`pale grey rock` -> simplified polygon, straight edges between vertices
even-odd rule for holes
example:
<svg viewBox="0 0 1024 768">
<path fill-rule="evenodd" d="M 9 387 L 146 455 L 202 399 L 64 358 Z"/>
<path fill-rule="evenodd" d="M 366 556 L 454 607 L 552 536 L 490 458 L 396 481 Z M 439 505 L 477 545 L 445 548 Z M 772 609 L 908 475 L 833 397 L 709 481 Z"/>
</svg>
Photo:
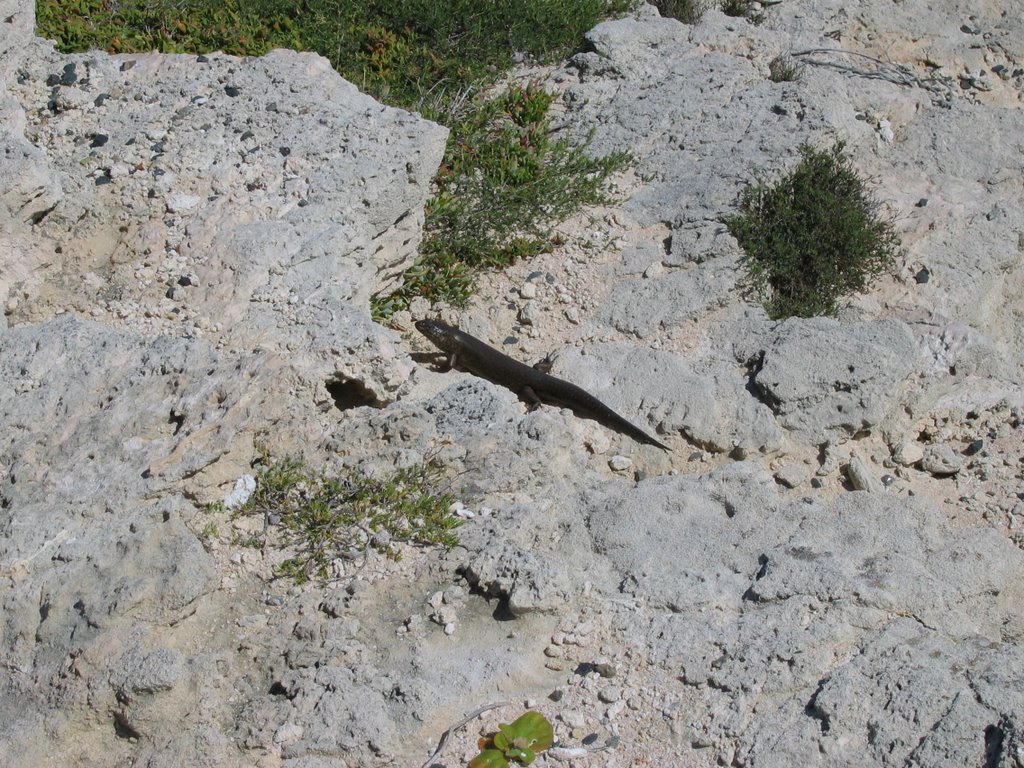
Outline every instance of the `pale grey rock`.
<svg viewBox="0 0 1024 768">
<path fill-rule="evenodd" d="M 956 474 L 962 469 L 963 459 L 954 452 L 949 446 L 940 444 L 933 444 L 925 447 L 921 461 L 921 468 L 926 471 L 936 476 L 946 476 Z"/>
<path fill-rule="evenodd" d="M 540 562 L 530 553 L 500 541 L 496 541 L 481 550 L 465 564 L 465 575 L 470 585 L 505 601 L 510 612 L 517 617 L 536 612 L 550 613 L 564 607 L 569 600 L 568 583 L 564 574 L 553 568 Z"/>
<path fill-rule="evenodd" d="M 849 765 L 868 755 L 876 765 L 928 764 L 927 756 L 949 748 L 949 765 L 971 765 L 986 738 L 978 723 L 1002 723 L 1006 705 L 980 701 L 971 693 L 973 678 L 1001 663 L 1015 668 L 1021 663 L 1018 645 L 1001 641 L 1018 633 L 1024 616 L 1014 602 L 1022 587 L 1013 574 L 1022 555 L 992 529 L 953 530 L 929 507 L 883 494 L 849 493 L 825 505 L 809 499 L 793 504 L 765 503 L 764 493 L 745 487 L 719 488 L 706 485 L 718 504 L 683 503 L 695 516 L 681 521 L 690 533 L 682 552 L 644 561 L 644 578 L 625 570 L 626 584 L 659 602 L 682 588 L 692 598 L 712 592 L 716 608 L 734 604 L 737 613 L 725 620 L 699 602 L 690 607 L 673 601 L 677 614 L 651 613 L 649 628 L 636 630 L 647 636 L 654 658 L 681 671 L 680 680 L 702 693 L 699 711 L 681 713 L 681 721 L 693 724 L 687 738 L 754 765 Z M 631 562 L 623 550 L 640 542 L 624 530 L 613 538 L 621 543 L 609 552 L 619 564 Z M 688 565 L 706 561 L 706 581 L 696 581 Z M 596 546 L 612 518 L 601 511 Z M 658 517 L 654 523 L 671 537 L 672 523 Z M 748 514 L 758 519 L 758 532 L 750 533 Z M 727 558 L 713 554 L 718 539 Z"/>
<path fill-rule="evenodd" d="M 722 546 L 723 539 L 750 537 L 778 502 L 771 477 L 756 467 L 741 464 L 717 476 L 708 474 L 697 480 L 678 477 L 653 478 L 640 482 L 633 491 L 625 492 L 619 487 L 608 488 L 608 496 L 590 503 L 588 527 L 595 553 L 607 559 L 619 575 L 621 591 L 678 613 L 737 610 L 757 564 L 750 551 Z"/>
<path fill-rule="evenodd" d="M 902 466 L 908 467 L 913 466 L 920 462 L 924 455 L 924 447 L 919 443 L 913 440 L 903 440 L 894 448 L 892 456 L 894 462 Z"/>
<path fill-rule="evenodd" d="M 736 293 L 735 262 L 724 265 L 701 265 L 651 277 L 628 278 L 617 283 L 598 312 L 598 319 L 620 331 L 644 338 L 664 330 L 680 326 L 724 306 Z"/>
<path fill-rule="evenodd" d="M 720 453 L 730 453 L 742 458 L 760 453 L 771 453 L 781 447 L 782 431 L 768 408 L 747 391 L 747 373 L 733 364 L 711 361 L 693 365 L 673 354 L 620 343 L 592 344 L 585 349 L 573 348 L 558 353 L 552 373 L 582 386 L 611 408 L 638 426 L 655 434 L 670 435 L 680 432 L 702 448 Z"/>
<path fill-rule="evenodd" d="M 158 648 L 148 652 L 136 644 L 122 657 L 117 668 L 111 675 L 111 685 L 115 688 L 120 699 L 127 700 L 138 694 L 148 694 L 167 691 L 174 687 L 183 674 L 184 658 L 180 652 L 172 648 Z"/>
<path fill-rule="evenodd" d="M 753 168 L 776 167 L 793 153 L 800 140 L 823 131 L 844 133 L 854 140 L 871 135 L 869 127 L 853 119 L 853 110 L 846 111 L 850 100 L 866 100 L 865 89 L 875 96 L 884 86 L 851 87 L 842 77 L 826 71 L 793 83 L 775 84 L 766 79 L 768 60 L 789 47 L 825 44 L 815 33 L 795 38 L 769 29 L 744 27 L 742 35 L 736 32 L 736 21 L 710 9 L 698 26 L 686 26 L 672 19 L 622 20 L 603 22 L 587 34 L 592 50 L 573 57 L 570 63 L 578 69 L 580 82 L 568 88 L 569 110 L 565 120 L 583 133 L 587 126 L 599 126 L 592 143 L 594 153 L 624 150 L 637 154 L 639 174 L 652 179 L 624 206 L 643 223 L 667 222 L 685 232 L 696 227 L 712 232 Z M 680 233 L 680 252 L 685 251 L 689 235 Z M 705 248 L 699 248 L 698 261 L 713 255 Z M 748 121 L 757 121 L 758 131 L 747 131 Z M 730 250 L 736 247 L 723 240 L 719 245 Z M 734 55 L 742 46 L 745 55 Z"/>
<path fill-rule="evenodd" d="M 615 477 L 604 459 L 579 449 L 593 426 L 555 408 L 527 413 L 512 393 L 460 373 L 426 402 L 394 402 L 414 373 L 397 335 L 369 324 L 365 301 L 415 249 L 419 211 L 442 132 L 372 103 L 336 80 L 314 57 L 282 53 L 260 60 L 135 57 L 125 73 L 100 54 L 58 58 L 46 45 L 0 37 L 4 106 L 0 231 L 8 258 L 0 267 L 6 317 L 0 328 L 0 564 L 6 587 L 0 595 L 0 752 L 17 766 L 46 765 L 56 750 L 84 745 L 109 763 L 240 767 L 261 759 L 297 767 L 418 765 L 446 727 L 498 690 L 534 697 L 566 684 L 566 674 L 536 664 L 562 617 L 584 606 L 592 642 L 631 649 L 614 662 L 626 680 L 640 668 L 685 689 L 650 725 L 651 741 L 700 746 L 725 765 L 1013 765 L 1020 762 L 1024 625 L 1020 551 L 997 531 L 953 528 L 930 506 L 890 494 L 848 493 L 833 501 L 788 500 L 760 462 L 740 462 L 698 477 Z M 858 6 L 812 0 L 769 7 L 771 23 L 760 28 L 711 10 L 693 27 L 645 16 L 600 26 L 576 65 L 565 127 L 595 134 L 595 149 L 633 151 L 645 180 L 626 211 L 643 226 L 671 228 L 671 240 L 638 246 L 611 273 L 631 279 L 602 309 L 602 318 L 643 336 L 685 322 L 706 330 L 693 360 L 622 344 L 563 351 L 558 369 L 654 434 L 680 434 L 712 451 L 752 456 L 825 435 L 824 470 L 838 469 L 840 441 L 888 416 L 893 434 L 912 434 L 896 406 L 919 369 L 932 387 L 911 404 L 915 419 L 937 407 L 982 408 L 1020 396 L 1020 174 L 1018 76 L 991 70 L 1018 54 L 1020 18 L 956 0 L 953 12 L 926 11 L 923 0 Z M 454 467 L 475 508 L 495 510 L 466 522 L 462 548 L 433 557 L 427 571 L 266 595 L 266 586 L 232 569 L 230 589 L 217 590 L 213 558 L 197 543 L 194 505 L 180 495 L 256 435 L 374 471 L 412 463 L 433 451 Z M 930 268 L 929 283 L 897 282 L 893 296 L 860 302 L 857 322 L 792 321 L 777 328 L 736 292 L 736 245 L 720 224 L 746 180 L 790 166 L 799 141 L 821 142 L 842 137 L 897 211 L 911 265 Z M 934 107 L 935 90 L 817 64 L 796 84 L 767 81 L 767 63 L 786 48 L 840 46 L 869 51 L 881 39 L 897 61 L 939 58 L 968 93 Z M 424 599 L 462 572 L 478 587 L 459 605 L 456 635 L 418 617 Z M 67 319 L 29 327 L 62 310 L 93 312 L 132 333 Z M 195 209 L 168 216 L 165 202 L 179 192 L 203 199 Z M 789 372 L 777 385 L 747 365 L 763 351 L 767 370 Z M 382 120 L 334 122 L 347 104 Z M 866 379 L 847 375 L 846 356 L 870 363 Z M 76 83 L 42 86 L 75 62 Z M 628 302 L 649 299 L 670 309 L 639 313 Z M 119 194 L 136 206 L 137 221 L 111 203 Z M 24 1 L 10 24 L 30 35 Z M 659 466 L 637 451 L 638 476 Z M 987 151 L 974 153 L 962 137 L 980 135 Z M 853 410 L 850 425 L 832 413 L 837 404 Z M 248 467 L 231 466 L 223 491 Z M 66 258 L 44 270 L 58 244 Z M 307 106 L 327 124 L 298 115 Z"/>
<path fill-rule="evenodd" d="M 425 403 L 425 411 L 434 418 L 438 433 L 448 437 L 462 445 L 486 435 L 489 441 L 493 441 L 500 436 L 507 437 L 513 432 L 515 423 L 523 418 L 523 410 L 518 404 L 518 397 L 507 390 L 475 377 L 464 374 L 459 382 L 451 385 Z"/>
<path fill-rule="evenodd" d="M 622 472 L 631 468 L 633 464 L 632 461 L 628 457 L 616 454 L 611 457 L 608 462 L 609 468 L 617 472 Z"/>
<path fill-rule="evenodd" d="M 885 488 L 881 480 L 877 477 L 868 464 L 861 456 L 854 454 L 846 466 L 846 473 L 852 487 L 856 490 L 878 493 L 884 492 Z"/>
<path fill-rule="evenodd" d="M 900 388 L 915 367 L 915 346 L 911 334 L 903 323 L 891 320 L 845 325 L 828 318 L 814 318 L 809 320 L 793 319 L 781 323 L 773 339 L 769 340 L 760 368 L 752 379 L 758 390 L 786 429 L 813 443 L 820 443 L 830 438 L 847 437 L 878 425 L 890 409 L 894 408 Z"/>
<path fill-rule="evenodd" d="M 38 44 L 5 80 L 9 171 L 14 180 L 4 201 L 14 224 L 32 221 L 34 237 L 50 242 L 50 258 L 0 272 L 0 290 L 16 299 L 12 315 L 17 322 L 42 321 L 65 309 L 109 311 L 111 320 L 144 332 L 202 336 L 222 345 L 295 353 L 306 380 L 358 381 L 378 401 L 389 401 L 410 373 L 409 361 L 389 354 L 395 336 L 371 327 L 368 312 L 371 295 L 389 291 L 416 255 L 429 183 L 443 153 L 447 130 L 406 112 L 384 106 L 339 77 L 322 56 L 281 50 L 251 60 L 213 54 L 200 57 L 151 54 L 111 57 L 99 52 L 64 57 Z M 339 367 L 338 348 L 348 357 L 361 332 L 373 345 Z M 75 67 L 75 77 L 47 84 L 66 67 Z M 182 275 L 191 275 L 187 289 L 173 287 Z"/>
<path fill-rule="evenodd" d="M 789 462 L 778 468 L 774 473 L 774 478 L 785 487 L 790 488 L 794 488 L 798 487 L 807 481 L 810 477 L 810 471 L 805 465 L 793 462 Z"/>
</svg>

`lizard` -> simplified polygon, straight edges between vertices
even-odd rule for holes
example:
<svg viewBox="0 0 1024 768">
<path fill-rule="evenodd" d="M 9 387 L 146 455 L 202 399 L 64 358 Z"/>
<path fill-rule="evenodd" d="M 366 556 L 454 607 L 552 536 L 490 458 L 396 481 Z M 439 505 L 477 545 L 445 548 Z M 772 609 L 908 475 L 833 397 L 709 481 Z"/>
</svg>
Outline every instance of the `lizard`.
<svg viewBox="0 0 1024 768">
<path fill-rule="evenodd" d="M 628 421 L 580 387 L 511 358 L 472 335 L 437 320 L 421 319 L 414 326 L 447 356 L 447 370 L 458 365 L 469 372 L 513 391 L 533 410 L 543 404 L 567 408 L 580 417 L 592 419 L 613 430 L 625 434 L 640 443 L 655 446 L 666 451 L 672 450 Z"/>
</svg>

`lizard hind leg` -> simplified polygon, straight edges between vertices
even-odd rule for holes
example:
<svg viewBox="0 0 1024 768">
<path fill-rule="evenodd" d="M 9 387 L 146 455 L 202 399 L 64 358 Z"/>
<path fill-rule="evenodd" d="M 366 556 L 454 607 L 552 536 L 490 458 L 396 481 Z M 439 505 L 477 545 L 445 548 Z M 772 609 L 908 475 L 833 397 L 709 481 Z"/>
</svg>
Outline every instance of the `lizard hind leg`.
<svg viewBox="0 0 1024 768">
<path fill-rule="evenodd" d="M 523 401 L 527 403 L 528 410 L 532 412 L 541 406 L 542 402 L 534 390 L 529 386 L 524 386 L 518 393 L 519 396 Z"/>
</svg>

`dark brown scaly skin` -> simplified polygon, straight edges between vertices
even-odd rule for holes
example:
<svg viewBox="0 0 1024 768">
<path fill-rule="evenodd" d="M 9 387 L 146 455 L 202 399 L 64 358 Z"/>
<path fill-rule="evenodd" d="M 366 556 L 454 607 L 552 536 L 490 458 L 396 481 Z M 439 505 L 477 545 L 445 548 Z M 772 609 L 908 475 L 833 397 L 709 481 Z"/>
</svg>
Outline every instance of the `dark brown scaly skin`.
<svg viewBox="0 0 1024 768">
<path fill-rule="evenodd" d="M 435 320 L 424 319 L 416 322 L 416 328 L 448 356 L 448 367 L 456 366 L 511 390 L 533 408 L 542 403 L 570 409 L 578 416 L 592 419 L 613 430 L 627 435 L 641 443 L 655 446 L 667 451 L 671 450 L 619 415 L 581 388 L 515 360 L 469 334 Z"/>
</svg>

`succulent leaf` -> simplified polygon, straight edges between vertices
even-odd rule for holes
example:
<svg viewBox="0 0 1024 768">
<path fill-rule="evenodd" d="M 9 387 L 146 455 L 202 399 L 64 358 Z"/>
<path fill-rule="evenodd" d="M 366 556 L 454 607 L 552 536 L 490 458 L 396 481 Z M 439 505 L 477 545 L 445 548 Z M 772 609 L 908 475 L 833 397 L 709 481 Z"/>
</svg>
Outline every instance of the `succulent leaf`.
<svg viewBox="0 0 1024 768">
<path fill-rule="evenodd" d="M 509 764 L 508 760 L 502 751 L 495 749 L 485 749 L 468 763 L 468 768 L 508 768 Z"/>
<path fill-rule="evenodd" d="M 554 734 L 552 725 L 544 716 L 537 712 L 529 711 L 507 726 L 500 726 L 502 733 L 509 738 L 509 742 L 520 748 L 534 752 L 546 749 L 552 745 Z"/>
</svg>

